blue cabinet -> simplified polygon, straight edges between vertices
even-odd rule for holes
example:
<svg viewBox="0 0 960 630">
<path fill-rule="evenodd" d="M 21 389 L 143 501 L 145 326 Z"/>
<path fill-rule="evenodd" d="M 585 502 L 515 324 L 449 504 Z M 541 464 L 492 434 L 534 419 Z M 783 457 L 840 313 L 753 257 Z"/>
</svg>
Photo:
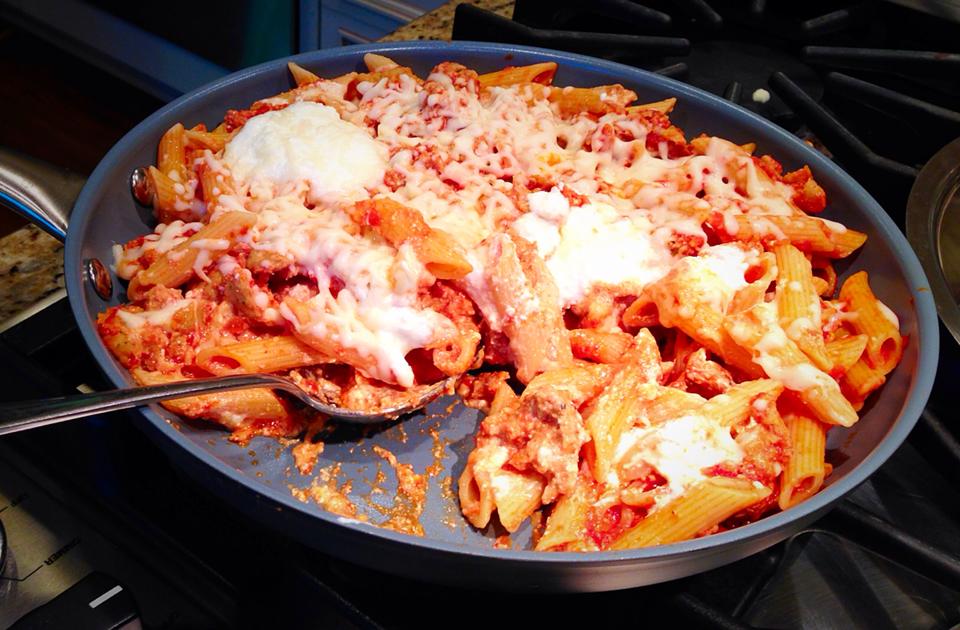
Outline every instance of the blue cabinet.
<svg viewBox="0 0 960 630">
<path fill-rule="evenodd" d="M 158 19 L 154 3 L 131 3 L 127 0 L 0 0 L 0 17 L 100 67 L 166 102 L 236 69 L 297 52 L 374 41 L 449 0 L 246 0 L 219 0 L 196 4 L 196 0 L 166 0 L 162 19 Z"/>
</svg>

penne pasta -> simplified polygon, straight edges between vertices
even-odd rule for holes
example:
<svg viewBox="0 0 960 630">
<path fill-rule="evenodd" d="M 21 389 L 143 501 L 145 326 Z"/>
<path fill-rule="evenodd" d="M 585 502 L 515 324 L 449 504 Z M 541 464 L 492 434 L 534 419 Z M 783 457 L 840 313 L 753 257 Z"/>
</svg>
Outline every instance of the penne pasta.
<svg viewBox="0 0 960 630">
<path fill-rule="evenodd" d="M 548 518 L 543 534 L 537 542 L 536 549 L 542 551 L 564 548 L 580 543 L 584 538 L 588 510 L 592 502 L 592 493 L 589 480 L 585 476 L 581 475 L 574 491 L 562 497 L 553 508 Z"/>
<path fill-rule="evenodd" d="M 866 347 L 869 337 L 866 335 L 852 335 L 852 336 L 835 339 L 825 344 L 825 351 L 830 360 L 833 365 L 833 374 L 845 374 L 860 360 Z"/>
<path fill-rule="evenodd" d="M 245 389 L 173 399 L 161 403 L 163 407 L 174 413 L 195 418 L 202 418 L 217 422 L 237 431 L 251 424 L 260 421 L 268 422 L 269 434 L 276 436 L 287 436 L 295 434 L 301 430 L 301 426 L 274 392 L 268 388 L 261 389 Z M 131 371 L 135 379 L 141 385 L 154 385 L 183 380 L 181 376 L 152 372 L 138 368 Z"/>
<path fill-rule="evenodd" d="M 494 501 L 499 519 L 504 528 L 509 532 L 515 532 L 519 527 L 541 504 L 541 498 L 545 485 L 544 480 L 537 474 L 522 474 L 506 470 L 500 470 L 493 474 L 492 485 Z"/>
<path fill-rule="evenodd" d="M 850 229 L 839 231 L 833 229 L 832 225 L 818 218 L 798 215 L 791 216 L 777 215 L 750 215 L 733 216 L 736 227 L 735 233 L 732 239 L 740 241 L 767 240 L 774 242 L 786 240 L 802 251 L 808 252 L 829 258 L 845 258 L 865 243 L 866 237 L 863 233 Z"/>
<path fill-rule="evenodd" d="M 789 434 L 790 454 L 787 465 L 782 474 L 778 504 L 781 509 L 786 510 L 816 493 L 822 485 L 826 474 L 825 459 L 826 427 L 815 419 L 802 414 L 788 413 L 783 418 Z"/>
<path fill-rule="evenodd" d="M 614 541 L 610 548 L 616 550 L 651 546 L 688 539 L 708 530 L 740 511 L 764 499 L 771 493 L 770 489 L 747 480 L 711 477 L 696 485 L 681 497 L 655 511 Z"/>
<path fill-rule="evenodd" d="M 570 331 L 571 346 L 573 355 L 577 358 L 603 363 L 615 363 L 621 360 L 634 345 L 634 339 L 631 335 L 620 332 L 603 332 L 593 329 L 576 329 Z"/>
<path fill-rule="evenodd" d="M 873 293 L 869 285 L 867 273 L 862 271 L 854 274 L 845 280 L 840 290 L 839 298 L 848 304 L 849 311 L 857 314 L 849 320 L 849 324 L 856 333 L 867 335 L 866 358 L 870 365 L 883 374 L 888 373 L 900 360 L 903 350 L 903 342 L 896 317 Z"/>
<path fill-rule="evenodd" d="M 418 257 L 433 275 L 442 279 L 460 279 L 472 270 L 459 247 L 449 234 L 431 228 L 425 223 L 421 214 L 415 210 L 389 199 L 377 199 L 372 201 L 358 203 L 355 209 L 355 215 L 362 224 L 375 230 L 391 244 L 398 247 L 404 243 L 410 243 L 416 251 Z"/>
<path fill-rule="evenodd" d="M 188 179 L 185 150 L 185 130 L 183 124 L 177 123 L 162 136 L 158 147 L 157 164 L 159 171 L 175 182 L 185 184 Z"/>
<path fill-rule="evenodd" d="M 203 227 L 195 234 L 172 249 L 146 269 L 134 277 L 128 288 L 128 294 L 134 297 L 141 295 L 151 286 L 178 287 L 188 280 L 195 274 L 203 271 L 203 267 L 212 263 L 211 253 L 219 253 L 230 249 L 232 238 L 253 226 L 256 221 L 255 215 L 245 212 L 231 212 L 223 215 L 218 220 Z"/>
<path fill-rule="evenodd" d="M 643 368 L 636 365 L 626 365 L 618 371 L 607 388 L 600 395 L 585 419 L 586 427 L 591 436 L 595 455 L 593 474 L 596 479 L 601 481 L 605 480 L 612 467 L 615 452 L 624 431 L 631 426 L 634 420 L 639 414 L 643 399 L 632 394 L 646 381 Z"/>
<path fill-rule="evenodd" d="M 321 80 L 319 76 L 293 62 L 289 62 L 287 66 L 292 77 L 298 86 L 302 86 L 320 81 Z"/>
<path fill-rule="evenodd" d="M 770 305 L 762 304 L 728 319 L 725 326 L 735 340 L 754 354 L 754 359 L 771 378 L 781 381 L 787 389 L 795 391 L 823 423 L 851 426 L 859 419 L 856 412 L 841 392 L 839 385 L 834 379 L 816 368 L 779 326 Z"/>
<path fill-rule="evenodd" d="M 214 374 L 265 373 L 275 372 L 305 366 L 329 363 L 333 360 L 318 350 L 299 341 L 290 334 L 207 348 L 199 352 L 196 361 L 197 365 Z"/>
<path fill-rule="evenodd" d="M 651 110 L 666 114 L 670 113 L 676 105 L 677 101 L 676 97 L 672 97 L 658 101 L 626 107 L 628 112 L 638 112 L 642 110 Z"/>
<path fill-rule="evenodd" d="M 703 404 L 699 411 L 700 414 L 714 419 L 722 426 L 734 426 L 746 420 L 756 406 L 758 400 L 764 400 L 763 409 L 774 404 L 784 388 L 782 384 L 772 379 L 749 381 L 738 384 Z"/>
<path fill-rule="evenodd" d="M 820 300 L 814 284 L 811 265 L 804 255 L 790 243 L 778 243 L 773 249 L 776 256 L 776 263 L 778 271 L 776 298 L 780 326 L 784 329 L 787 335 L 810 360 L 816 367 L 825 372 L 830 372 L 832 364 L 826 352 L 822 331 Z"/>
<path fill-rule="evenodd" d="M 494 87 L 505 87 L 531 83 L 550 85 L 557 70 L 557 64 L 553 62 L 545 62 L 521 67 L 509 67 L 493 72 L 479 75 L 480 85 L 485 88 Z"/>
</svg>

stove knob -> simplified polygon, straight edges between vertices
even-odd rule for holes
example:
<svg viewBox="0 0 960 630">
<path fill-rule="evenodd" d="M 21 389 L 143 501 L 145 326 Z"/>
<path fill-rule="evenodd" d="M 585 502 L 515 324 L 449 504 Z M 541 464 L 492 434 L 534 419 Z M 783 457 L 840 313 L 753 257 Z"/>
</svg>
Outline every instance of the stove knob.
<svg viewBox="0 0 960 630">
<path fill-rule="evenodd" d="M 116 580 L 105 574 L 94 571 L 47 603 L 21 617 L 9 630 L 47 630 L 55 628 L 70 628 L 74 630 L 137 630 L 141 628 L 137 606 L 132 594 Z"/>
</svg>

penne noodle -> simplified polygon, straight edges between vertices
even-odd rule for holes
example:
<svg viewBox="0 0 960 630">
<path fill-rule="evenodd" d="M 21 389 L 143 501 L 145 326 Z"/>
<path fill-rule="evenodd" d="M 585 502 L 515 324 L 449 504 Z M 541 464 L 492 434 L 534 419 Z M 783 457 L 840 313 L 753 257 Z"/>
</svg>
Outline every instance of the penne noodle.
<svg viewBox="0 0 960 630">
<path fill-rule="evenodd" d="M 535 83 L 545 85 L 550 85 L 557 70 L 557 64 L 552 61 L 525 66 L 505 68 L 494 72 L 479 75 L 479 81 L 482 88 L 495 87 L 505 87 L 529 83 Z"/>
<path fill-rule="evenodd" d="M 588 511 L 591 503 L 592 493 L 589 480 L 585 476 L 581 475 L 573 492 L 560 498 L 553 508 L 547 520 L 546 526 L 543 534 L 537 542 L 536 549 L 542 551 L 560 548 L 566 548 L 583 540 Z"/>
<path fill-rule="evenodd" d="M 756 405 L 756 401 L 762 398 L 765 402 L 762 406 L 763 410 L 774 404 L 784 388 L 782 384 L 772 379 L 763 379 L 752 381 L 747 381 L 736 385 L 725 392 L 708 400 L 699 410 L 699 414 L 716 420 L 720 425 L 732 427 L 739 424 L 747 419 Z"/>
<path fill-rule="evenodd" d="M 287 67 L 298 87 L 301 86 L 317 82 L 321 80 L 319 76 L 293 62 L 288 62 Z"/>
<path fill-rule="evenodd" d="M 630 334 L 619 332 L 603 332 L 593 329 L 576 329 L 570 331 L 571 344 L 573 355 L 577 358 L 603 363 L 615 363 L 621 360 L 634 345 L 634 339 Z"/>
<path fill-rule="evenodd" d="M 903 352 L 903 341 L 895 314 L 875 297 L 869 285 L 867 273 L 863 271 L 854 274 L 845 280 L 840 290 L 839 298 L 848 304 L 849 311 L 857 314 L 848 321 L 856 333 L 867 335 L 866 358 L 870 365 L 884 375 L 893 369 L 899 361 Z"/>
<path fill-rule="evenodd" d="M 769 239 L 773 242 L 787 240 L 802 251 L 809 252 L 829 258 L 843 258 L 848 256 L 866 242 L 866 235 L 851 229 L 846 229 L 842 232 L 832 229 L 831 225 L 818 218 L 799 215 L 792 216 L 774 215 L 757 215 L 751 214 L 732 217 L 738 227 L 732 240 L 745 241 Z"/>
<path fill-rule="evenodd" d="M 790 243 L 778 243 L 773 249 L 775 254 L 778 273 L 776 292 L 776 299 L 780 326 L 784 329 L 788 337 L 795 342 L 800 350 L 821 370 L 829 373 L 833 366 L 826 352 L 822 331 L 820 300 L 814 284 L 811 265 L 804 255 Z"/>
<path fill-rule="evenodd" d="M 515 532 L 526 518 L 530 516 L 540 505 L 540 501 L 545 485 L 544 480 L 537 474 L 522 474 L 507 470 L 500 470 L 493 474 L 492 486 L 494 499 L 499 519 L 504 528 L 509 532 Z"/>
<path fill-rule="evenodd" d="M 787 465 L 782 474 L 778 504 L 781 509 L 785 510 L 810 497 L 820 489 L 826 476 L 825 451 L 827 427 L 813 418 L 801 414 L 787 413 L 783 419 L 787 428 L 791 450 Z"/>
<path fill-rule="evenodd" d="M 639 414 L 639 408 L 644 402 L 633 394 L 645 381 L 643 367 L 627 364 L 618 371 L 609 385 L 598 397 L 589 414 L 585 418 L 586 427 L 591 436 L 595 454 L 593 476 L 603 483 L 612 468 L 614 455 L 623 432 L 631 426 L 634 420 Z"/>
<path fill-rule="evenodd" d="M 825 348 L 826 353 L 834 367 L 832 374 L 834 375 L 847 373 L 862 356 L 869 339 L 867 335 L 854 335 L 846 337 L 838 338 L 826 343 Z"/>
<path fill-rule="evenodd" d="M 358 221 L 378 232 L 385 240 L 396 247 L 408 242 L 412 245 L 421 261 L 434 276 L 443 279 L 460 279 L 473 270 L 459 246 L 449 234 L 429 227 L 419 212 L 389 199 L 378 199 L 358 203 L 353 212 Z"/>
<path fill-rule="evenodd" d="M 284 335 L 241 342 L 204 349 L 197 354 L 196 364 L 214 374 L 267 373 L 277 372 L 305 366 L 329 363 L 333 360 L 321 352 L 299 341 L 291 335 Z"/>
<path fill-rule="evenodd" d="M 609 549 L 618 550 L 665 544 L 691 538 L 714 527 L 731 516 L 769 496 L 772 490 L 762 485 L 758 487 L 748 480 L 719 477 L 711 477 L 694 486 L 685 494 L 655 511 L 614 541 Z"/>
<path fill-rule="evenodd" d="M 391 68 L 399 66 L 396 62 L 388 57 L 374 53 L 365 53 L 363 59 L 363 60 L 369 72 L 379 72 Z"/>
<path fill-rule="evenodd" d="M 215 153 L 223 150 L 226 144 L 232 136 L 232 134 L 221 128 L 222 129 L 211 131 L 187 130 L 184 135 L 186 144 L 189 148 L 198 149 L 208 149 Z"/>
<path fill-rule="evenodd" d="M 677 102 L 676 97 L 672 97 L 658 101 L 626 107 L 628 112 L 637 112 L 643 110 L 651 110 L 666 114 L 670 113 L 674 108 Z"/>
<path fill-rule="evenodd" d="M 185 150 L 185 130 L 183 124 L 177 123 L 162 136 L 158 147 L 157 164 L 159 171 L 175 182 L 185 184 L 188 180 Z"/>
<path fill-rule="evenodd" d="M 872 366 L 869 361 L 864 358 L 860 358 L 844 374 L 841 381 L 844 390 L 853 401 L 862 403 L 866 398 L 871 393 L 883 385 L 887 378 L 882 369 Z"/>
<path fill-rule="evenodd" d="M 820 421 L 850 427 L 859 419 L 856 412 L 841 392 L 839 385 L 833 378 L 816 368 L 779 326 L 771 305 L 761 304 L 753 308 L 728 319 L 725 325 L 733 338 L 744 347 L 754 353 L 754 359 L 771 378 L 781 381 L 786 388 L 796 391 L 805 404 L 814 412 Z"/>
<path fill-rule="evenodd" d="M 701 289 L 703 281 L 693 269 L 677 266 L 662 279 L 646 287 L 645 294 L 657 306 L 659 321 L 664 326 L 677 328 L 706 348 L 723 359 L 727 364 L 738 369 L 750 378 L 759 378 L 763 376 L 763 370 L 754 363 L 749 352 L 734 341 L 724 326 L 724 315 L 717 310 Z"/>
<path fill-rule="evenodd" d="M 229 212 L 202 228 L 184 242 L 172 249 L 146 269 L 135 276 L 128 288 L 128 294 L 134 297 L 141 295 L 151 286 L 179 287 L 198 271 L 197 263 L 203 251 L 208 264 L 213 262 L 213 256 L 229 249 L 232 243 L 231 239 L 253 226 L 256 221 L 255 215 L 245 212 Z M 195 243 L 202 243 L 204 247 L 194 247 Z"/>
<path fill-rule="evenodd" d="M 272 390 L 266 387 L 221 392 L 174 399 L 161 403 L 163 407 L 174 413 L 192 418 L 201 418 L 216 422 L 232 430 L 237 430 L 247 423 L 260 420 L 268 420 L 274 423 L 279 435 L 288 435 L 299 431 L 299 427 L 286 407 Z M 152 385 L 184 380 L 182 376 L 156 373 L 137 368 L 131 371 L 136 381 L 143 385 Z"/>
</svg>

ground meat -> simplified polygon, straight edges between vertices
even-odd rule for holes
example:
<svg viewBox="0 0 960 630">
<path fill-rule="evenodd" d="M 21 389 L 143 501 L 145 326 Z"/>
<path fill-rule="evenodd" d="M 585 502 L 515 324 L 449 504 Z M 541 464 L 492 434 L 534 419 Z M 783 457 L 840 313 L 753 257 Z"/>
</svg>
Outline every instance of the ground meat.
<svg viewBox="0 0 960 630">
<path fill-rule="evenodd" d="M 568 494 L 573 491 L 577 476 L 580 449 L 589 439 L 583 420 L 573 403 L 565 396 L 550 390 L 541 390 L 523 398 L 504 412 L 488 417 L 482 424 L 478 444 L 496 441 L 506 446 L 512 452 L 506 463 L 519 471 L 534 471 L 544 476 L 547 481 L 542 498 L 544 503 L 551 503 L 561 494 Z"/>
<path fill-rule="evenodd" d="M 686 390 L 695 392 L 709 398 L 722 393 L 734 385 L 733 379 L 729 372 L 721 365 L 707 358 L 705 349 L 700 348 L 687 358 L 684 374 L 684 378 L 688 386 Z"/>
<path fill-rule="evenodd" d="M 495 372 L 484 372 L 477 374 L 467 374 L 458 382 L 457 392 L 466 405 L 480 410 L 484 413 L 489 413 L 490 406 L 499 388 L 509 379 L 509 373 L 502 371 Z"/>
</svg>

